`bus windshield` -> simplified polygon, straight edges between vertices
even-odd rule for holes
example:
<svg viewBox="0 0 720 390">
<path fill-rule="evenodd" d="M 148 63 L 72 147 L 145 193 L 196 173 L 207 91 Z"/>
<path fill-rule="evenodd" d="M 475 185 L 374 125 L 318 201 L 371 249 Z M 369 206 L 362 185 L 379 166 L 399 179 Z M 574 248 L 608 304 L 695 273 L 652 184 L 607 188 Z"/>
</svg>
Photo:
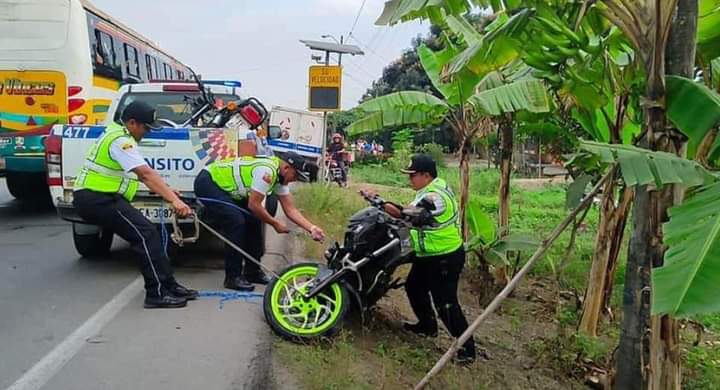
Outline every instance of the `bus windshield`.
<svg viewBox="0 0 720 390">
<path fill-rule="evenodd" d="M 119 103 L 116 112 L 114 119 L 117 121 L 127 105 L 135 101 L 143 101 L 156 108 L 157 118 L 169 120 L 177 124 L 182 124 L 189 120 L 196 107 L 194 103 L 202 96 L 199 92 L 184 92 L 180 93 L 158 92 L 142 92 L 132 93 L 132 92 L 125 95 Z M 230 94 L 213 94 L 216 104 L 224 105 L 231 101 L 236 101 L 242 99 L 238 96 Z"/>
</svg>

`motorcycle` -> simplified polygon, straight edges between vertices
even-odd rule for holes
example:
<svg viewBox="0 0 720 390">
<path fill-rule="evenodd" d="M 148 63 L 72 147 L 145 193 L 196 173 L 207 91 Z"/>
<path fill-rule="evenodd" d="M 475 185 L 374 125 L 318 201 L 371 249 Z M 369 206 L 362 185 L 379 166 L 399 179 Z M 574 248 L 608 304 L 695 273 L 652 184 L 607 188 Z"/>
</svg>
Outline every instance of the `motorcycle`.
<svg viewBox="0 0 720 390">
<path fill-rule="evenodd" d="M 323 254 L 328 265 L 313 263 L 301 263 L 290 266 L 274 277 L 265 290 L 263 307 L 266 320 L 276 334 L 290 341 L 301 342 L 324 337 L 330 337 L 339 330 L 353 302 L 363 313 L 372 306 L 390 290 L 401 287 L 400 278 L 393 279 L 393 274 L 397 267 L 407 262 L 413 251 L 409 230 L 411 226 L 427 219 L 430 212 L 426 205 L 402 209 L 402 218 L 396 218 L 387 213 L 383 207 L 387 204 L 381 197 L 361 193 L 370 206 L 351 216 L 346 229 L 343 244 L 336 243 Z"/>
<path fill-rule="evenodd" d="M 342 167 L 339 163 L 335 156 L 333 155 L 326 158 L 326 169 L 325 182 L 329 184 L 332 183 L 337 183 L 341 187 L 347 187 L 347 173 L 346 168 Z"/>
</svg>

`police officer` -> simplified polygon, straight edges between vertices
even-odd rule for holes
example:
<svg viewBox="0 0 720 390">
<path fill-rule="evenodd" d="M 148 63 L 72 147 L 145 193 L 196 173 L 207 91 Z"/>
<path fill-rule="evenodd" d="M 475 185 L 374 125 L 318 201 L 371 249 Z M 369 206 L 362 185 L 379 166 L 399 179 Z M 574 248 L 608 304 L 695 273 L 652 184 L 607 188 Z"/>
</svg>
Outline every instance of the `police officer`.
<svg viewBox="0 0 720 390">
<path fill-rule="evenodd" d="M 197 291 L 182 287 L 174 278 L 170 263 L 163 250 L 159 234 L 155 226 L 129 203 L 134 199 L 140 182 L 169 202 L 178 216 L 188 216 L 192 211 L 163 180 L 157 172 L 148 166 L 138 149 L 138 143 L 150 130 L 155 129 L 155 110 L 144 102 L 136 101 L 129 104 L 121 114 L 122 124 L 112 123 L 89 151 L 76 181 L 73 204 L 80 216 L 86 221 L 110 230 L 130 243 L 134 251 L 139 254 L 141 261 L 141 271 L 145 281 L 146 297 L 144 303 L 145 308 L 176 308 L 186 306 L 187 301 L 197 298 Z"/>
<path fill-rule="evenodd" d="M 412 267 L 406 281 L 405 288 L 411 306 L 418 319 L 418 323 L 405 323 L 404 328 L 409 331 L 424 336 L 436 337 L 438 332 L 436 311 L 452 336 L 457 338 L 469 327 L 458 301 L 457 292 L 459 278 L 465 263 L 465 256 L 458 205 L 455 195 L 444 180 L 438 177 L 435 160 L 426 155 L 413 156 L 410 166 L 401 172 L 408 174 L 411 187 L 418 192 L 410 207 L 422 207 L 427 211 L 425 220 L 417 223 L 416 228 L 411 229 L 411 237 L 415 251 Z M 456 361 L 462 363 L 470 363 L 476 358 L 475 342 L 471 337 L 458 352 Z M 388 213 L 399 218 L 402 214 L 402 210 L 388 203 L 385 207 Z"/>
<path fill-rule="evenodd" d="M 272 226 L 277 233 L 284 234 L 289 232 L 288 227 L 281 221 L 271 216 L 263 206 L 264 197 L 274 193 L 277 197 L 286 217 L 310 233 L 315 240 L 320 241 L 324 240 L 324 231 L 305 218 L 295 206 L 288 185 L 297 180 L 308 181 L 311 174 L 318 168 L 307 163 L 298 154 L 291 152 L 277 157 L 243 157 L 215 162 L 207 166 L 197 177 L 194 184 L 195 194 L 205 206 L 203 217 L 207 222 L 221 231 L 223 235 L 259 261 L 263 252 L 262 223 Z M 251 291 L 255 289 L 252 283 L 265 284 L 269 283 L 269 278 L 258 265 L 250 261 L 244 261 L 243 255 L 226 245 L 225 264 L 226 273 L 224 284 L 225 288 L 243 291 Z"/>
</svg>

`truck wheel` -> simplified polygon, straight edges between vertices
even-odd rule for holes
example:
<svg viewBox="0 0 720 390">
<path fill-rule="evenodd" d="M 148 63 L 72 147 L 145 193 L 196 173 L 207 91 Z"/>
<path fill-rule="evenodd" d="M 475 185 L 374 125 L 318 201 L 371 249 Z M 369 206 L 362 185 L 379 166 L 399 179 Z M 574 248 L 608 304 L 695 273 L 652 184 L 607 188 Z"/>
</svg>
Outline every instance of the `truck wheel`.
<svg viewBox="0 0 720 390">
<path fill-rule="evenodd" d="M 77 224 L 73 223 L 73 239 L 75 248 L 80 255 L 87 258 L 90 257 L 94 257 L 109 254 L 113 239 L 113 233 L 105 229 L 92 225 Z"/>
<path fill-rule="evenodd" d="M 26 173 L 13 173 L 9 172 L 6 176 L 6 184 L 11 195 L 18 200 L 23 200 L 49 198 L 49 191 L 44 174 Z"/>
<path fill-rule="evenodd" d="M 277 195 L 273 194 L 269 196 L 268 196 L 265 201 L 265 207 L 269 214 L 274 217 L 276 216 L 278 205 L 278 200 Z"/>
</svg>

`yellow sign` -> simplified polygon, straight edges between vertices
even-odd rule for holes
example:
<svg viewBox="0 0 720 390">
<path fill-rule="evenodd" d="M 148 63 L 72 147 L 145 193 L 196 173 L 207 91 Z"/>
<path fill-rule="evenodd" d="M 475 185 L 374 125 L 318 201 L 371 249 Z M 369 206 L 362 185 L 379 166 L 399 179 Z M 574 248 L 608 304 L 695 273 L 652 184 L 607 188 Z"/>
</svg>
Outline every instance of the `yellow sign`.
<svg viewBox="0 0 720 390">
<path fill-rule="evenodd" d="M 7 132 L 32 131 L 47 131 L 54 124 L 67 122 L 68 112 L 66 79 L 63 73 L 50 71 L 0 71 L 0 115 L 0 133 Z"/>
<path fill-rule="evenodd" d="M 341 88 L 342 80 L 342 66 L 311 66 L 309 72 L 309 85 L 311 88 L 316 87 L 332 87 Z"/>
<path fill-rule="evenodd" d="M 341 66 L 311 66 L 309 70 L 309 110 L 326 112 L 333 111 L 340 111 L 340 102 L 342 79 L 342 70 Z"/>
</svg>

